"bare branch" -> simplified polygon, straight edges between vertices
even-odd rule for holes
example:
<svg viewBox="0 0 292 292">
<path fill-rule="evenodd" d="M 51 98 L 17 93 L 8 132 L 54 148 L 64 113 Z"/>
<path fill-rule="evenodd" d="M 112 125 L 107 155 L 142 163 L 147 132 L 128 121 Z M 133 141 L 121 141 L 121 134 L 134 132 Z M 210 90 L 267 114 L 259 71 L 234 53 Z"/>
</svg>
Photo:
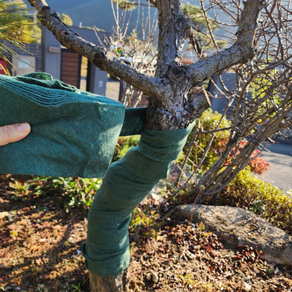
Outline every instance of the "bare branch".
<svg viewBox="0 0 292 292">
<path fill-rule="evenodd" d="M 154 6 L 157 7 L 157 1 L 155 0 L 146 0 Z"/>
<path fill-rule="evenodd" d="M 107 72 L 111 75 L 116 76 L 138 89 L 149 96 L 149 104 L 147 114 L 147 128 L 162 130 L 184 128 L 204 111 L 210 105 L 204 96 L 197 97 L 192 91 L 194 87 L 217 72 L 239 63 L 246 62 L 254 56 L 253 41 L 259 13 L 266 3 L 261 0 L 248 0 L 244 2 L 244 7 L 238 30 L 236 43 L 230 48 L 205 59 L 199 60 L 196 64 L 180 66 L 178 58 L 180 49 L 184 43 L 185 39 L 191 36 L 191 27 L 189 18 L 183 15 L 180 6 L 180 0 L 162 0 L 150 1 L 151 4 L 156 3 L 158 10 L 159 33 L 157 65 L 155 77 L 151 77 L 138 71 L 136 67 L 126 65 L 117 58 L 116 54 L 87 41 L 82 38 L 61 22 L 56 12 L 50 8 L 44 0 L 28 0 L 37 9 L 39 20 L 52 31 L 62 45 L 79 53 L 99 68 Z"/>
<path fill-rule="evenodd" d="M 147 75 L 139 73 L 133 68 L 125 64 L 116 58 L 116 56 L 112 53 L 106 52 L 103 48 L 85 40 L 73 31 L 61 21 L 56 12 L 50 8 L 44 0 L 29 0 L 30 4 L 35 7 L 38 12 L 38 17 L 43 25 L 47 26 L 48 28 L 60 42 L 64 46 L 77 52 L 86 58 L 100 69 L 107 72 L 112 75 L 123 79 L 128 83 L 134 86 L 149 95 L 153 95 L 159 85 L 155 85 L 155 79 L 147 76 Z"/>
<path fill-rule="evenodd" d="M 190 74 L 195 85 L 211 77 L 214 73 L 227 68 L 231 66 L 242 62 L 246 62 L 254 57 L 254 37 L 257 25 L 257 21 L 261 11 L 267 3 L 262 0 L 258 0 L 254 1 L 250 0 L 244 1 L 244 7 L 238 29 L 237 34 L 237 40 L 235 44 L 229 48 L 222 51 L 214 55 L 201 60 L 194 64 L 188 66 L 188 73 Z"/>
<path fill-rule="evenodd" d="M 218 53 L 219 49 L 215 39 L 211 28 L 209 19 L 206 13 L 206 10 L 205 9 L 203 0 L 200 0 L 201 8 L 207 25 L 208 31 L 211 37 L 212 42 Z"/>
</svg>

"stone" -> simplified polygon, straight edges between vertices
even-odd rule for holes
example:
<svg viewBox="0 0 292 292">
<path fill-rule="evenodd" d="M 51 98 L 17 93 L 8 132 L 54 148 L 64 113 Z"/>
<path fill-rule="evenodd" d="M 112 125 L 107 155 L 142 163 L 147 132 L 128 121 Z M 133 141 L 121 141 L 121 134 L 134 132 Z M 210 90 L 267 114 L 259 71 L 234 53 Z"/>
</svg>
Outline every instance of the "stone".
<svg viewBox="0 0 292 292">
<path fill-rule="evenodd" d="M 194 205 L 191 204 L 178 206 L 168 215 L 173 218 L 190 220 L 192 215 L 192 223 L 198 223 L 203 222 L 206 229 L 214 233 L 224 241 L 236 246 L 241 244 L 245 244 L 254 247 L 256 247 L 263 252 L 261 258 L 270 262 L 281 265 L 292 266 L 292 236 L 288 235 L 282 230 L 272 225 L 258 216 L 251 212 L 243 209 L 226 206 L 220 206 Z"/>
<path fill-rule="evenodd" d="M 158 194 L 152 193 L 151 193 L 147 196 L 147 200 L 152 202 L 154 205 L 158 205 L 162 203 L 163 203 L 164 199 L 165 200 L 163 196 Z"/>
</svg>

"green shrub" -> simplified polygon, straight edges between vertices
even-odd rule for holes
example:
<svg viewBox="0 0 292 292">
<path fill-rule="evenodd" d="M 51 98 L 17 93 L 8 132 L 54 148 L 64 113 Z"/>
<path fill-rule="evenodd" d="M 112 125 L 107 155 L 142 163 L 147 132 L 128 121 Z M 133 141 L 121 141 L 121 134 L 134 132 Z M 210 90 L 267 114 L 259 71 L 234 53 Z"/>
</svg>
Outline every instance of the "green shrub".
<svg viewBox="0 0 292 292">
<path fill-rule="evenodd" d="M 137 242 L 146 238 L 156 238 L 158 229 L 163 225 L 164 225 L 164 221 L 161 220 L 160 215 L 158 211 L 148 204 L 146 205 L 140 205 L 133 211 L 130 224 L 129 225 L 129 229 L 132 239 Z"/>
<path fill-rule="evenodd" d="M 217 131 L 214 138 L 209 151 L 201 167 L 200 172 L 204 172 L 214 164 L 219 158 L 221 154 L 225 149 L 229 138 L 230 132 L 229 130 Z M 199 161 L 203 156 L 209 142 L 212 136 L 212 133 L 205 133 L 199 132 L 195 139 L 195 143 L 193 144 L 190 156 L 190 160 L 192 161 L 197 165 Z M 219 121 L 220 121 L 222 115 L 216 112 L 214 114 L 211 109 L 209 109 L 203 113 L 197 124 L 199 123 L 204 132 L 215 130 Z M 263 173 L 269 169 L 269 163 L 258 157 L 259 150 L 255 150 L 250 157 L 254 159 L 248 164 L 253 172 L 259 174 Z M 235 157 L 243 148 L 247 142 L 245 141 L 241 141 L 237 148 L 234 149 L 229 155 L 226 160 L 226 165 L 232 161 Z M 224 116 L 221 123 L 220 128 L 229 128 L 231 124 Z M 191 133 L 184 149 L 184 154 L 188 153 L 189 144 L 192 137 Z M 183 160 L 183 156 L 180 156 L 179 162 Z"/>
<path fill-rule="evenodd" d="M 114 155 L 112 160 L 113 162 L 118 160 L 122 158 L 130 148 L 137 146 L 138 142 L 140 139 L 140 135 L 137 135 L 133 136 L 119 137 L 116 145 Z"/>
<path fill-rule="evenodd" d="M 66 212 L 69 212 L 73 208 L 80 208 L 83 210 L 87 211 L 91 205 L 95 194 L 101 185 L 102 179 L 75 178 L 71 177 L 66 178 L 60 177 L 40 177 L 36 176 L 18 177 L 11 177 L 9 181 L 9 187 L 12 199 L 25 201 L 31 196 L 37 196 L 45 194 L 58 196 L 60 203 L 64 205 Z"/>
<path fill-rule="evenodd" d="M 66 212 L 70 212 L 71 208 L 80 208 L 84 210 L 88 210 L 91 205 L 94 198 L 96 192 L 99 188 L 103 179 L 99 179 L 93 178 L 94 179 L 84 178 L 76 178 L 68 177 L 70 178 L 56 177 L 44 177 L 40 179 L 43 183 L 41 187 L 43 191 L 55 194 L 61 197 L 64 205 Z"/>
<path fill-rule="evenodd" d="M 213 142 L 206 158 L 202 166 L 202 170 L 204 171 L 217 161 L 219 157 L 221 152 L 224 151 L 227 142 L 229 137 L 229 131 L 227 130 L 217 132 L 214 138 Z M 190 159 L 196 164 L 197 164 L 204 154 L 204 150 L 205 150 L 212 136 L 212 133 L 204 134 L 206 133 L 198 133 L 196 137 L 195 142 L 190 155 Z M 217 125 L 221 118 L 221 114 L 217 113 L 213 113 L 211 109 L 206 110 L 198 120 L 197 125 L 200 121 L 200 125 L 203 131 L 210 131 L 215 129 Z M 221 124 L 220 128 L 226 128 L 230 127 L 230 122 L 224 117 Z M 184 149 L 184 153 L 188 152 L 188 145 L 190 141 L 188 141 Z M 189 140 L 190 140 L 192 136 L 190 133 Z"/>
<path fill-rule="evenodd" d="M 279 189 L 275 187 L 270 183 L 266 183 L 251 173 L 250 169 L 244 169 L 236 177 L 221 193 L 218 200 L 218 204 L 230 205 L 236 207 L 245 208 L 253 212 L 272 224 L 277 227 L 292 235 L 292 198 L 285 194 Z"/>
</svg>

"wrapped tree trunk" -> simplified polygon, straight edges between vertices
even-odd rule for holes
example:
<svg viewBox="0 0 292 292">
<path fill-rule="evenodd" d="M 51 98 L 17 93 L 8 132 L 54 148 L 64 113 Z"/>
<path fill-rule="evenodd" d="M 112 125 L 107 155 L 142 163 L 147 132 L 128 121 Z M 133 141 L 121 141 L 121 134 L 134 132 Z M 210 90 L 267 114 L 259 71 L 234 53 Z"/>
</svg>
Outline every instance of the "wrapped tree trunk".
<svg viewBox="0 0 292 292">
<path fill-rule="evenodd" d="M 131 217 L 132 212 L 158 182 L 161 179 L 166 177 L 169 169 L 173 162 L 179 155 L 194 124 L 191 124 L 188 128 L 166 131 L 145 130 L 142 134 L 138 146 L 128 151 L 124 157 L 110 166 L 103 180 L 103 183 L 97 193 L 88 215 L 88 234 L 86 242 L 82 246 L 82 252 L 86 259 L 87 266 L 90 271 L 95 274 L 104 277 L 106 281 L 113 278 L 108 278 L 108 276 L 115 275 L 119 278 L 123 277 L 123 272 L 128 266 L 130 262 L 128 227 Z M 98 276 L 90 276 L 99 283 L 102 280 L 97 280 Z"/>
<path fill-rule="evenodd" d="M 244 1 L 244 7 L 237 34 L 237 40 L 231 47 L 190 65 L 181 65 L 178 52 L 187 38 L 192 38 L 191 24 L 189 18 L 182 14 L 180 7 L 181 0 L 148 0 L 150 4 L 157 7 L 159 27 L 158 52 L 156 71 L 155 77 L 150 77 L 119 61 L 115 55 L 83 39 L 62 23 L 56 12 L 49 7 L 44 0 L 28 0 L 38 10 L 38 18 L 52 32 L 62 45 L 79 53 L 87 58 L 100 69 L 106 71 L 113 76 L 117 76 L 149 96 L 149 106 L 147 110 L 147 128 L 141 136 L 141 140 L 136 148 L 130 150 L 123 159 L 114 164 L 110 167 L 96 196 L 89 214 L 89 225 L 87 242 L 81 247 L 87 262 L 87 266 L 90 271 L 91 292 L 126 291 L 125 278 L 129 260 L 128 224 L 133 210 L 161 178 L 165 177 L 171 164 L 179 154 L 195 119 L 201 115 L 203 111 L 209 107 L 209 103 L 204 95 L 196 95 L 193 89 L 215 73 L 231 66 L 251 59 L 254 55 L 253 40 L 259 12 L 266 3 L 261 0 L 250 0 Z"/>
</svg>

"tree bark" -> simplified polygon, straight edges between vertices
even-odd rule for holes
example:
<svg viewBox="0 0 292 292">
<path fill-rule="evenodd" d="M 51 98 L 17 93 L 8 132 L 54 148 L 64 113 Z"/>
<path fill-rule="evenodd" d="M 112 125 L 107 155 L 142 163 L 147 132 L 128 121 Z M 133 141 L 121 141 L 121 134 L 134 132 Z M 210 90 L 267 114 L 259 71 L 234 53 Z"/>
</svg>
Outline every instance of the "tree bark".
<svg viewBox="0 0 292 292">
<path fill-rule="evenodd" d="M 124 292 L 128 291 L 128 284 L 129 280 L 128 275 L 128 270 L 125 270 L 125 271 L 118 275 L 117 276 L 101 277 L 90 272 L 89 273 L 90 287 L 90 291 L 95 292 Z"/>
</svg>

